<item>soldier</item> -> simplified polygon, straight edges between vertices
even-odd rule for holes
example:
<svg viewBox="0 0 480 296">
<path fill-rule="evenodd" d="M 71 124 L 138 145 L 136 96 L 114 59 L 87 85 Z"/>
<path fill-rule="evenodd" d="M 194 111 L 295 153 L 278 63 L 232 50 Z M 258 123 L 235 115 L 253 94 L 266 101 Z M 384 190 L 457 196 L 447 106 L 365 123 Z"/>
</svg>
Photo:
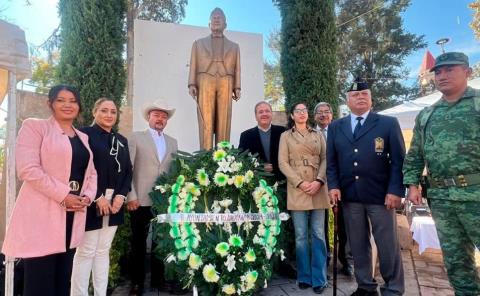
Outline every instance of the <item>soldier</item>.
<svg viewBox="0 0 480 296">
<path fill-rule="evenodd" d="M 425 165 L 427 170 L 428 198 L 444 257 L 444 261 L 451 284 L 455 291 L 455 295 L 480 295 L 480 279 L 476 269 L 474 256 L 475 246 L 480 247 L 480 229 L 477 224 L 480 213 L 480 91 L 467 86 L 467 81 L 472 72 L 466 55 L 459 52 L 449 52 L 438 56 L 432 69 L 435 73 L 435 83 L 438 89 L 443 95 L 439 101 L 421 111 L 416 118 L 411 147 L 404 163 L 404 184 L 409 186 L 408 198 L 415 204 L 421 203 L 421 195 L 418 186 Z"/>
</svg>

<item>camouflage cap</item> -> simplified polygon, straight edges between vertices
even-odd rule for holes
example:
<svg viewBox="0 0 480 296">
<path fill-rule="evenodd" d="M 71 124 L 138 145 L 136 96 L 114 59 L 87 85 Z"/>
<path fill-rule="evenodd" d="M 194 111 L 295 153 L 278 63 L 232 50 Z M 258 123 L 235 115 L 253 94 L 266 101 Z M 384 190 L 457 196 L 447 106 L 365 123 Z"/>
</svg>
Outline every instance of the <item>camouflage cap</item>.
<svg viewBox="0 0 480 296">
<path fill-rule="evenodd" d="M 435 69 L 441 66 L 448 65 L 464 65 L 468 67 L 469 65 L 469 60 L 467 56 L 463 53 L 459 52 L 448 52 L 442 54 L 436 58 L 434 67 L 430 69 L 430 73 L 431 72 L 435 71 Z"/>
</svg>

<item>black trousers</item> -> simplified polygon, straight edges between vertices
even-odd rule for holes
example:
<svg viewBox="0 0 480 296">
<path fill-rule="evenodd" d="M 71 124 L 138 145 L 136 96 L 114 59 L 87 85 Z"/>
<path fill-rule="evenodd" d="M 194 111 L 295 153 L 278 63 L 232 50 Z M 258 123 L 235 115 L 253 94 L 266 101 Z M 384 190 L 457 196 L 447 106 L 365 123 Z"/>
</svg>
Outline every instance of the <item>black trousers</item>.
<svg viewBox="0 0 480 296">
<path fill-rule="evenodd" d="M 146 271 L 145 263 L 146 255 L 147 239 L 150 222 L 153 217 L 150 206 L 141 206 L 136 210 L 130 212 L 132 236 L 131 247 L 131 271 L 130 269 L 132 284 L 135 285 L 144 286 L 145 275 Z M 152 241 L 151 266 L 151 287 L 161 287 L 165 284 L 164 265 L 163 261 L 155 257 L 153 250 L 156 248 L 156 243 Z"/>
<path fill-rule="evenodd" d="M 34 296 L 38 295 L 45 296 L 66 296 L 70 295 L 70 282 L 73 262 L 73 258 L 75 253 L 75 249 L 69 249 L 72 231 L 74 212 L 67 212 L 66 235 L 66 252 L 39 257 L 27 258 L 24 259 L 24 296 Z"/>
<path fill-rule="evenodd" d="M 338 260 L 343 266 L 347 266 L 348 262 L 346 252 L 347 242 L 348 244 L 346 230 L 343 216 L 343 209 L 340 203 L 338 206 L 337 216 L 338 216 L 337 220 L 338 226 L 337 224 L 338 242 Z M 329 224 L 329 208 L 325 212 L 325 240 L 327 243 L 327 253 L 333 255 L 333 249 L 332 251 L 328 242 Z"/>
</svg>

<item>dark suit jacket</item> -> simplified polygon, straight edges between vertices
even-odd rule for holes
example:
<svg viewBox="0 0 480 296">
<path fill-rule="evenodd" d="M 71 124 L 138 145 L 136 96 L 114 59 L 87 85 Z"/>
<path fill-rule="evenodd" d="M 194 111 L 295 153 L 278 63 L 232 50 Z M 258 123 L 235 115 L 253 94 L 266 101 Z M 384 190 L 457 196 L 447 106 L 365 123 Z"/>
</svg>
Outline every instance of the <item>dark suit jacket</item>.
<svg viewBox="0 0 480 296">
<path fill-rule="evenodd" d="M 245 150 L 249 150 L 253 154 L 258 153 L 258 158 L 264 162 L 266 161 L 266 159 L 263 147 L 261 141 L 258 127 L 254 127 L 245 131 L 241 133 L 239 147 L 239 149 Z M 277 181 L 283 180 L 286 178 L 282 173 L 279 168 L 278 161 L 278 155 L 280 136 L 286 129 L 283 126 L 271 125 L 270 153 L 270 158 L 273 168 L 273 173 Z"/>
<path fill-rule="evenodd" d="M 89 136 L 89 145 L 93 153 L 93 161 L 98 175 L 96 199 L 104 194 L 106 189 L 113 187 L 114 190 L 113 197 L 118 194 L 126 197 L 131 190 L 132 174 L 132 165 L 130 159 L 127 139 L 121 135 L 115 132 L 109 133 L 96 125 L 80 129 Z M 102 217 L 97 216 L 96 203 L 92 203 L 87 209 L 86 231 L 98 229 L 102 228 Z M 109 226 L 119 225 L 124 223 L 124 208 L 123 205 L 119 212 L 109 216 Z M 110 150 L 112 136 L 115 136 L 123 146 L 119 145 L 117 160 L 120 162 L 120 172 L 118 172 L 118 165 L 115 160 L 114 156 L 110 155 L 111 149 Z"/>
<path fill-rule="evenodd" d="M 386 194 L 389 193 L 404 197 L 405 193 L 403 182 L 402 166 L 405 155 L 405 148 L 404 141 L 399 124 L 396 118 L 377 114 L 370 112 L 359 132 L 357 139 L 353 139 L 350 115 L 330 123 L 328 128 L 327 147 L 327 176 L 329 189 L 340 189 L 342 200 L 350 202 L 358 202 L 370 204 L 384 204 Z"/>
</svg>

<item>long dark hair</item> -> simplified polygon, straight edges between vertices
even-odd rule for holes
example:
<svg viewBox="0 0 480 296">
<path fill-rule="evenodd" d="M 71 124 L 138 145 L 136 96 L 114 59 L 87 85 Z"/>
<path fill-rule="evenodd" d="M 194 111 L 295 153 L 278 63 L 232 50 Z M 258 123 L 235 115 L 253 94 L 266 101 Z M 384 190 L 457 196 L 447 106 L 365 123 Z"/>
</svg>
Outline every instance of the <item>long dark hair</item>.
<svg viewBox="0 0 480 296">
<path fill-rule="evenodd" d="M 80 95 L 79 91 L 74 87 L 69 85 L 63 84 L 58 84 L 60 85 L 56 85 L 51 88 L 48 94 L 48 101 L 51 105 L 56 100 L 58 95 L 60 91 L 65 90 L 71 92 L 74 96 L 79 107 L 79 114 L 82 110 L 82 107 Z"/>
<path fill-rule="evenodd" d="M 307 103 L 303 102 L 298 102 L 291 106 L 287 115 L 288 119 L 287 127 L 290 129 L 294 127 L 295 125 L 295 123 L 293 119 L 292 118 L 293 113 L 294 115 L 294 111 L 298 105 L 302 104 L 306 106 L 307 110 L 308 108 L 308 107 Z M 308 126 L 308 123 L 307 124 Z"/>
</svg>

